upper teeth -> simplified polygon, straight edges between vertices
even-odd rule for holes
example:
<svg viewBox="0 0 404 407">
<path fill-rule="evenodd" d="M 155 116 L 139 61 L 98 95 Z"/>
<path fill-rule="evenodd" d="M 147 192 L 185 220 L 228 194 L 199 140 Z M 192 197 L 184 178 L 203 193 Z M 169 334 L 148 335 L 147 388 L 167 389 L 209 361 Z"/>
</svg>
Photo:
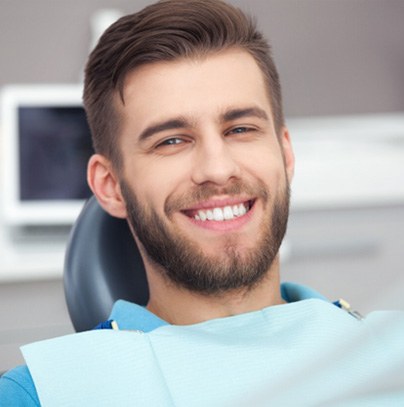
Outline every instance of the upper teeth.
<svg viewBox="0 0 404 407">
<path fill-rule="evenodd" d="M 243 203 L 238 205 L 230 206 L 226 206 L 222 208 L 218 207 L 206 210 L 199 210 L 197 214 L 193 217 L 197 220 L 204 221 L 208 220 L 221 221 L 233 219 L 233 218 L 242 216 L 247 213 L 247 208 Z"/>
</svg>

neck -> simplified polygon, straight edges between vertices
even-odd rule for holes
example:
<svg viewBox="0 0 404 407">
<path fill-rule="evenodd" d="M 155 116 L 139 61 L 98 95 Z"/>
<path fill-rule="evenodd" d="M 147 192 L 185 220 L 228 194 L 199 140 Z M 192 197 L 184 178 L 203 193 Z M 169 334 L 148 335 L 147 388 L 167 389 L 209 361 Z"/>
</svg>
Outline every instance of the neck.
<svg viewBox="0 0 404 407">
<path fill-rule="evenodd" d="M 181 287 L 175 285 L 162 276 L 161 272 L 153 267 L 149 264 L 145 264 L 149 281 L 150 293 L 150 297 L 147 309 L 166 321 L 172 324 L 179 325 L 186 325 L 201 322 L 212 319 L 230 316 L 259 310 L 266 307 L 283 303 L 280 293 L 279 268 L 279 257 L 277 257 L 263 279 L 253 288 L 235 290 L 217 295 L 206 295 L 192 292 Z"/>
</svg>

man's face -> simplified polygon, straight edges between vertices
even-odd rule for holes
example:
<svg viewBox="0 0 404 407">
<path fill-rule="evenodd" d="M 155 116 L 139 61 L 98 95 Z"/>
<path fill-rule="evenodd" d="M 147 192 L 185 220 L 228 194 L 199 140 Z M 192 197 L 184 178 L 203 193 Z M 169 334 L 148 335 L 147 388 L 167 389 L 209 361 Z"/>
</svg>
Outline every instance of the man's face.
<svg viewBox="0 0 404 407">
<path fill-rule="evenodd" d="M 125 104 L 121 107 L 122 129 L 120 147 L 124 163 L 120 181 L 122 192 L 126 202 L 129 220 L 141 245 L 141 250 L 153 262 L 158 264 L 172 281 L 191 290 L 207 293 L 214 293 L 254 285 L 268 272 L 277 253 L 286 228 L 289 199 L 289 178 L 293 170 L 293 158 L 290 147 L 285 149 L 285 162 L 281 150 L 289 142 L 286 132 L 279 143 L 275 131 L 270 104 L 262 74 L 253 58 L 244 51 L 232 50 L 197 60 L 187 60 L 147 65 L 131 73 L 126 80 L 124 91 Z"/>
</svg>

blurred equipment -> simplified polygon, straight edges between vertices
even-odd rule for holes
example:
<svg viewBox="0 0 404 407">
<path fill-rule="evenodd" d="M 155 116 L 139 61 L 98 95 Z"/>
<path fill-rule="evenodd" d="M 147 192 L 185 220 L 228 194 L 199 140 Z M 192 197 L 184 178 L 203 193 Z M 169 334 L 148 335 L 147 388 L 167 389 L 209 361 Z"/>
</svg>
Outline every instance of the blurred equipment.
<svg viewBox="0 0 404 407">
<path fill-rule="evenodd" d="M 3 147 L 2 190 L 3 222 L 9 225 L 52 225 L 71 224 L 76 218 L 86 198 L 91 194 L 86 182 L 86 168 L 88 159 L 92 153 L 91 138 L 81 100 L 82 87 L 78 85 L 31 85 L 29 86 L 9 86 L 4 89 L 1 96 L 1 108 Z"/>
</svg>

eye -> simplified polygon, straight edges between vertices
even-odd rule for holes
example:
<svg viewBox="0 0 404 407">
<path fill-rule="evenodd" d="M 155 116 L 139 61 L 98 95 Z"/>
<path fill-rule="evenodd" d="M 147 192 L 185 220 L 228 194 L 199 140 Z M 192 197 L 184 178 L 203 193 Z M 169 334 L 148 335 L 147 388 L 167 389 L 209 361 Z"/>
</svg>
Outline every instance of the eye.
<svg viewBox="0 0 404 407">
<path fill-rule="evenodd" d="M 240 126 L 233 128 L 226 132 L 226 135 L 238 134 L 242 134 L 251 132 L 257 130 L 252 127 L 244 126 Z"/>
<path fill-rule="evenodd" d="M 170 155 L 179 153 L 188 147 L 192 141 L 189 137 L 183 136 L 174 136 L 168 137 L 164 139 L 161 139 L 155 142 L 150 151 L 156 154 L 161 155 Z"/>
<path fill-rule="evenodd" d="M 156 148 L 176 145 L 184 143 L 184 141 L 182 138 L 176 137 L 173 137 L 166 139 L 161 142 L 157 144 Z"/>
<path fill-rule="evenodd" d="M 231 130 L 231 134 L 232 133 L 238 134 L 247 132 L 250 129 L 246 127 L 238 127 L 236 128 Z"/>
</svg>

